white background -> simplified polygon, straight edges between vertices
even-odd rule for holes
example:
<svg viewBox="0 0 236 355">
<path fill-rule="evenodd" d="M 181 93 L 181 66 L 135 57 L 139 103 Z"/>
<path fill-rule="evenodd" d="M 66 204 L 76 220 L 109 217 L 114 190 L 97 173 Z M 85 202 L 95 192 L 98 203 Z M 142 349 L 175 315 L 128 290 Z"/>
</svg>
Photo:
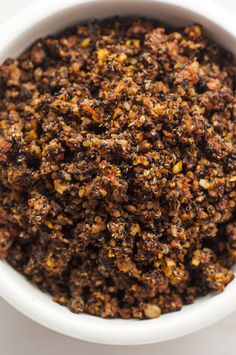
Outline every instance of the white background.
<svg viewBox="0 0 236 355">
<path fill-rule="evenodd" d="M 94 355 L 167 355 L 232 355 L 236 354 L 236 313 L 212 326 L 196 333 L 179 339 L 154 345 L 125 347 L 96 345 L 65 337 L 36 324 L 15 310 L 4 301 L 0 299 L 0 355 Z M 22 8 L 36 0 L 0 0 L 0 24 Z M 214 0 L 217 2 L 236 14 L 236 0 Z M 191 1 L 205 1 L 203 0 L 188 0 Z"/>
</svg>

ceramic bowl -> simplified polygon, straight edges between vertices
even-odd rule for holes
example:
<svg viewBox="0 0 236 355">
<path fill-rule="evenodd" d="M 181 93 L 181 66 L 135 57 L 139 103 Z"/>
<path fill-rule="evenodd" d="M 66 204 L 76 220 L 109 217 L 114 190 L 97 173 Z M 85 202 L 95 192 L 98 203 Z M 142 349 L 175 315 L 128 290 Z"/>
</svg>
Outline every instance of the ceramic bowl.
<svg viewBox="0 0 236 355">
<path fill-rule="evenodd" d="M 179 337 L 195 331 L 221 319 L 236 309 L 236 279 L 231 282 L 222 294 L 212 294 L 199 299 L 192 305 L 184 306 L 182 310 L 178 312 L 166 314 L 157 319 L 141 321 L 137 320 L 105 319 L 85 314 L 73 314 L 65 307 L 53 302 L 50 296 L 40 291 L 5 262 L 0 262 L 0 295 L 13 306 L 28 317 L 41 324 L 60 333 L 76 338 L 97 343 L 127 345 L 155 343 Z M 125 16 L 132 15 L 141 15 L 159 19 L 170 25 L 184 25 L 196 22 L 202 24 L 210 35 L 219 43 L 236 54 L 236 17 L 214 3 L 207 1 L 169 0 L 121 0 L 117 1 L 109 0 L 43 0 L 30 6 L 1 26 L 0 31 L 0 63 L 10 56 L 16 57 L 39 37 L 54 33 L 73 24 L 92 18 L 103 18 L 116 15 Z"/>
</svg>

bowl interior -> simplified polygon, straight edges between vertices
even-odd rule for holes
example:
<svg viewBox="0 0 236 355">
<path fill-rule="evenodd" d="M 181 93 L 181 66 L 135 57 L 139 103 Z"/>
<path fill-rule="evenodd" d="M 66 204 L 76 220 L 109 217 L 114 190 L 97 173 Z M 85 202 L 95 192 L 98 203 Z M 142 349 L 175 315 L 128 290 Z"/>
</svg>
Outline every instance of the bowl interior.
<svg viewBox="0 0 236 355">
<path fill-rule="evenodd" d="M 48 2 L 43 0 L 40 8 L 38 4 L 32 6 L 32 12 L 30 17 L 20 24 L 13 19 L 12 24 L 17 23 L 18 28 L 8 29 L 8 35 L 0 35 L 2 41 L 0 55 L 0 63 L 8 56 L 17 56 L 33 42 L 40 37 L 55 33 L 73 24 L 93 18 L 105 18 L 111 16 L 133 16 L 137 15 L 160 19 L 171 26 L 182 26 L 197 22 L 203 25 L 210 36 L 217 40 L 221 45 L 230 50 L 236 55 L 236 48 L 235 43 L 236 33 L 236 24 L 232 22 L 233 15 L 228 18 L 229 14 L 227 11 L 227 17 L 219 10 L 216 4 L 212 3 L 204 2 L 204 5 L 199 4 L 191 4 L 186 0 L 134 0 L 114 2 L 110 0 L 70 0 L 56 4 L 55 0 Z"/>
<path fill-rule="evenodd" d="M 115 319 L 107 320 L 85 314 L 75 315 L 66 308 L 52 302 L 50 296 L 41 292 L 14 270 L 6 262 L 0 262 L 0 294 L 11 304 L 29 317 L 46 326 L 59 332 L 78 338 L 99 343 L 116 344 L 142 344 L 162 341 L 180 336 L 201 328 L 221 318 L 236 309 L 236 280 L 232 281 L 223 294 L 218 295 L 211 295 L 197 300 L 193 305 L 185 306 L 181 312 L 166 314 L 157 319 L 140 321 Z M 110 0 L 80 0 L 70 0 L 66 2 L 47 1 L 43 0 L 40 4 L 35 4 L 8 22 L 0 32 L 0 62 L 11 56 L 15 57 L 28 47 L 33 41 L 42 36 L 55 33 L 68 26 L 90 18 L 103 18 L 116 15 L 124 16 L 133 15 L 138 15 L 156 18 L 173 26 L 189 24 L 195 22 L 201 23 L 210 35 L 236 55 L 235 37 L 236 33 L 236 28 L 231 18 L 224 19 L 224 15 L 218 8 L 212 9 L 210 3 L 199 4 L 190 4 L 185 0 L 160 0 L 120 1 L 114 2 Z"/>
</svg>

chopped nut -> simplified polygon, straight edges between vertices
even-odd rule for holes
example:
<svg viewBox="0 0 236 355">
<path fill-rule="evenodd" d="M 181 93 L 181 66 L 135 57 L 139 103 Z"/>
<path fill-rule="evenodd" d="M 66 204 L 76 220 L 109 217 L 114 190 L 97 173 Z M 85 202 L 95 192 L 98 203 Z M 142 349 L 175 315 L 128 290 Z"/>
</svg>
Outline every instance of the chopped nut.
<svg viewBox="0 0 236 355">
<path fill-rule="evenodd" d="M 140 49 L 140 41 L 138 39 L 134 39 L 133 42 L 134 46 L 136 49 Z"/>
<path fill-rule="evenodd" d="M 150 319 L 154 318 L 158 318 L 161 314 L 161 310 L 159 306 L 154 304 L 146 304 L 144 307 L 144 313 L 146 317 Z"/>
<path fill-rule="evenodd" d="M 85 38 L 81 43 L 81 47 L 84 48 L 88 47 L 91 41 L 91 39 L 89 38 Z"/>
<path fill-rule="evenodd" d="M 98 63 L 100 66 L 103 65 L 104 61 L 105 61 L 108 54 L 108 52 L 106 48 L 102 48 L 104 49 L 99 49 L 97 54 L 98 62 Z"/>
<path fill-rule="evenodd" d="M 199 185 L 205 189 L 210 189 L 212 187 L 212 183 L 205 179 L 201 179 L 199 182 Z"/>
<path fill-rule="evenodd" d="M 93 224 L 91 229 L 91 233 L 96 234 L 101 232 L 102 230 L 102 225 L 97 224 Z"/>
<path fill-rule="evenodd" d="M 45 221 L 44 223 L 48 228 L 53 229 L 53 225 L 50 221 L 46 220 Z"/>
<path fill-rule="evenodd" d="M 172 169 L 172 172 L 175 174 L 177 174 L 182 171 L 182 166 L 183 168 L 182 161 L 180 161 L 174 165 Z"/>
<path fill-rule="evenodd" d="M 61 194 L 63 194 L 69 187 L 68 183 L 62 183 L 58 180 L 54 180 L 54 187 L 57 192 Z"/>
<path fill-rule="evenodd" d="M 192 265 L 196 267 L 199 266 L 200 262 L 200 260 L 196 258 L 193 258 L 191 262 Z"/>
<path fill-rule="evenodd" d="M 116 119 L 122 112 L 120 108 L 116 108 L 114 111 L 113 115 L 113 119 Z"/>
<path fill-rule="evenodd" d="M 27 138 L 29 141 L 32 141 L 37 139 L 37 133 L 33 130 L 32 130 L 28 133 Z"/>
<path fill-rule="evenodd" d="M 50 268 L 55 268 L 56 264 L 54 260 L 52 259 L 50 258 L 52 257 L 49 257 L 46 262 L 47 266 Z"/>
<path fill-rule="evenodd" d="M 118 58 L 118 62 L 122 64 L 127 60 L 127 55 L 125 53 L 121 53 Z"/>
<path fill-rule="evenodd" d="M 235 201 L 231 200 L 230 202 L 229 200 L 229 205 L 231 208 L 235 207 L 236 203 Z"/>
</svg>

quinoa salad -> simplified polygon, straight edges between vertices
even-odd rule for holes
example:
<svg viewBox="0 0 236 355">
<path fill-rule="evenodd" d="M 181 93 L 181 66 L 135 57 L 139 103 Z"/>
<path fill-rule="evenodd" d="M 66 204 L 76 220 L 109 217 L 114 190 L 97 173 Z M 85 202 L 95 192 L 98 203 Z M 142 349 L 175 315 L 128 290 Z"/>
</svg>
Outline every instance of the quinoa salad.
<svg viewBox="0 0 236 355">
<path fill-rule="evenodd" d="M 236 219 L 235 215 L 236 193 L 236 68 L 231 54 L 207 37 L 203 28 L 197 24 L 175 29 L 170 28 L 155 20 L 140 18 L 125 19 L 114 18 L 101 21 L 96 20 L 67 29 L 59 34 L 38 40 L 17 59 L 7 59 L 0 67 L 0 257 L 41 289 L 51 295 L 54 301 L 66 306 L 74 313 L 83 312 L 106 318 L 156 318 L 165 313 L 180 310 L 183 305 L 193 303 L 196 298 L 212 292 L 221 292 L 233 278 L 231 267 L 236 261 Z"/>
</svg>

